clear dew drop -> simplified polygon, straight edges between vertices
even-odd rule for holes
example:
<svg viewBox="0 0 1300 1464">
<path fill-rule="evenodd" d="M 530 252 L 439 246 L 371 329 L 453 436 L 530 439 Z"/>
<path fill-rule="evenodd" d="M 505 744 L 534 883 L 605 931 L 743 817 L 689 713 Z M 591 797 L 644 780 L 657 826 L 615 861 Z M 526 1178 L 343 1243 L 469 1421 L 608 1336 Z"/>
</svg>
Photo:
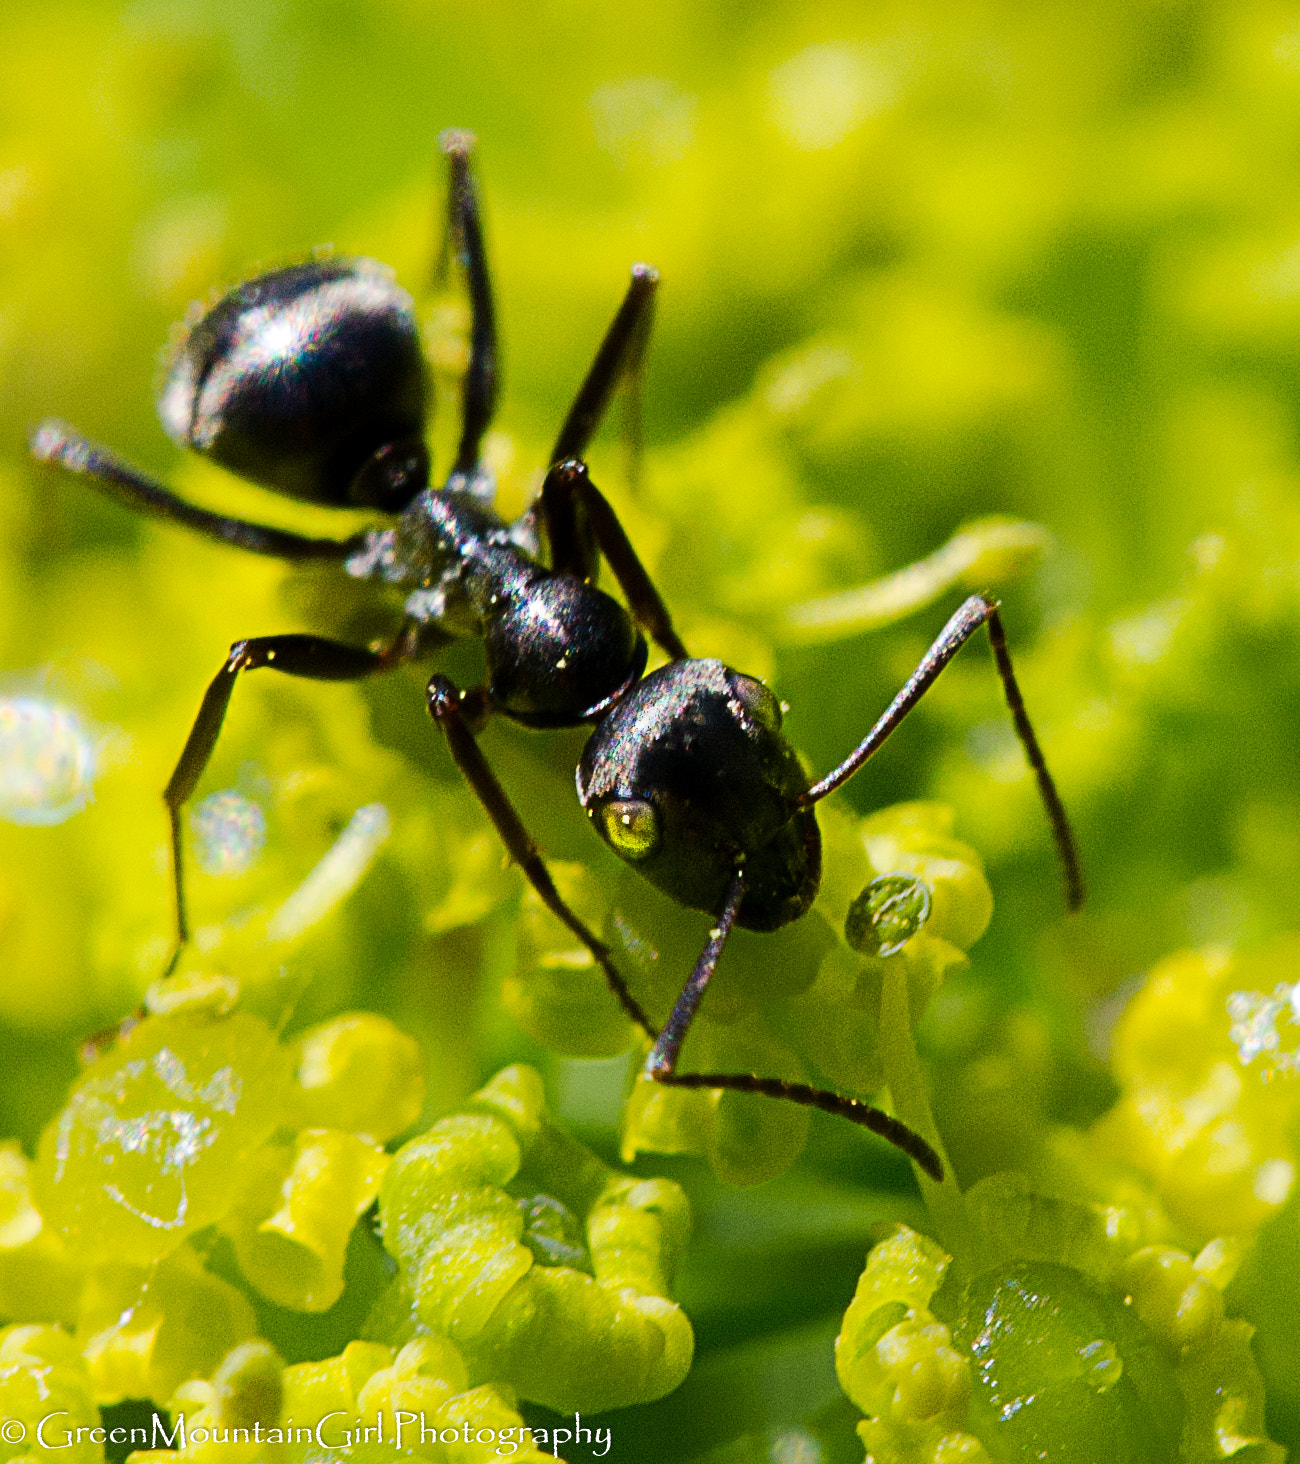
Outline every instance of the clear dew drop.
<svg viewBox="0 0 1300 1464">
<path fill-rule="evenodd" d="M 1093 1392 L 1104 1394 L 1114 1387 L 1123 1375 L 1124 1365 L 1112 1341 L 1099 1338 L 1079 1348 L 1079 1355 L 1084 1364 L 1084 1381 Z"/>
<path fill-rule="evenodd" d="M 845 939 L 852 948 L 868 956 L 882 957 L 894 954 L 922 928 L 931 911 L 931 892 L 922 881 L 903 874 L 886 874 L 869 882 L 852 903 L 845 921 Z"/>
<path fill-rule="evenodd" d="M 768 1456 L 772 1464 L 823 1464 L 823 1450 L 816 1438 L 804 1429 L 796 1427 L 782 1430 L 772 1438 Z"/>
<path fill-rule="evenodd" d="M 0 698 L 0 819 L 20 825 L 45 826 L 60 824 L 81 810 L 92 799 L 98 752 L 97 739 L 73 710 L 56 702 L 33 695 L 14 695 Z"/>
<path fill-rule="evenodd" d="M 256 862 L 266 843 L 267 829 L 265 814 L 259 804 L 232 789 L 227 789 L 211 794 L 194 807 L 190 814 L 190 825 L 194 840 L 194 851 L 197 865 L 205 874 L 221 877 L 237 876 L 245 872 Z"/>
</svg>

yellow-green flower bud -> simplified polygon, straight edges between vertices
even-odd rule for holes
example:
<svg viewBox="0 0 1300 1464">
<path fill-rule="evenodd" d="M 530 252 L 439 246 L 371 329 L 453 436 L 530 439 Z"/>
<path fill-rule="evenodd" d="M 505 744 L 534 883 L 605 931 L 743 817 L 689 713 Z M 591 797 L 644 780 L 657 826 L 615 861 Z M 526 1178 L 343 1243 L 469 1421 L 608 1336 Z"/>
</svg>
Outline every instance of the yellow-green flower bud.
<svg viewBox="0 0 1300 1464">
<path fill-rule="evenodd" d="M 344 1261 L 351 1228 L 376 1199 L 381 1179 L 390 1161 L 379 1145 L 335 1129 L 303 1129 L 290 1146 L 269 1145 L 252 1157 L 238 1204 L 220 1223 L 232 1240 L 243 1275 L 263 1295 L 285 1307 L 305 1311 L 324 1311 L 342 1294 Z"/>
<path fill-rule="evenodd" d="M 0 1144 L 0 1315 L 32 1321 L 57 1321 L 69 1326 L 75 1322 L 83 1272 L 59 1236 L 51 1231 L 31 1199 L 31 1166 L 15 1141 Z"/>
<path fill-rule="evenodd" d="M 57 1326 L 19 1325 L 0 1331 L 0 1411 L 8 1420 L 0 1444 L 0 1460 L 30 1459 L 44 1461 L 64 1460 L 71 1464 L 97 1464 L 104 1456 L 102 1424 L 85 1363 L 72 1339 Z M 89 1437 L 92 1429 L 101 1435 L 97 1440 Z"/>
<path fill-rule="evenodd" d="M 77 1334 L 100 1402 L 111 1403 L 124 1398 L 167 1398 L 186 1379 L 209 1376 L 230 1349 L 257 1333 L 256 1317 L 246 1298 L 236 1288 L 205 1270 L 192 1250 L 184 1245 L 151 1268 L 105 1262 L 89 1275 L 83 1296 Z"/>
<path fill-rule="evenodd" d="M 381 1144 L 410 1127 L 420 1115 L 424 1099 L 424 1060 L 418 1043 L 384 1017 L 368 1012 L 349 1012 L 322 1023 L 302 1034 L 291 1051 L 297 1081 L 292 1096 L 304 1127 L 341 1129 Z"/>
<path fill-rule="evenodd" d="M 498 1379 L 523 1395 L 561 1411 L 593 1411 L 658 1398 L 678 1385 L 689 1366 L 694 1343 L 688 1321 L 666 1294 L 671 1269 L 687 1231 L 686 1207 L 680 1192 L 666 1181 L 632 1182 L 607 1170 L 593 1155 L 554 1127 L 545 1111 L 541 1079 L 528 1068 L 508 1068 L 470 1101 L 477 1112 L 453 1115 L 399 1151 L 380 1191 L 384 1242 L 397 1256 L 423 1324 L 452 1338 L 478 1373 Z M 526 1213 L 548 1195 L 583 1222 L 591 1270 L 543 1262 L 552 1249 L 525 1243 Z"/>
<path fill-rule="evenodd" d="M 1138 1315 L 1173 1346 L 1179 1348 L 1195 1344 L 1213 1332 L 1224 1315 L 1224 1304 L 1221 1290 L 1197 1273 L 1192 1260 L 1185 1252 L 1166 1246 L 1152 1246 L 1140 1250 L 1129 1258 L 1121 1277 Z"/>
</svg>

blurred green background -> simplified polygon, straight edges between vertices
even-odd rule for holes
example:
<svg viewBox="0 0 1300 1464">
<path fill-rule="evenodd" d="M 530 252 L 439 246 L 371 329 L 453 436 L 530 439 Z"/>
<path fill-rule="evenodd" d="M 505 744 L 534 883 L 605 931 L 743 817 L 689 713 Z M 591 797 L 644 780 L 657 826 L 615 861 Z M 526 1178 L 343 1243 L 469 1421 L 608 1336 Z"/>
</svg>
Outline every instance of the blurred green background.
<svg viewBox="0 0 1300 1464">
<path fill-rule="evenodd" d="M 309 520 L 180 457 L 156 422 L 151 398 L 168 329 L 211 288 L 324 243 L 384 260 L 423 299 L 438 234 L 440 130 L 474 129 L 504 344 L 504 395 L 492 450 L 507 507 L 518 508 L 636 259 L 654 261 L 665 278 L 647 385 L 645 485 L 631 497 L 615 431 L 592 453 L 692 647 L 773 679 L 794 741 L 820 771 L 841 758 L 908 673 L 956 599 L 879 634 L 801 646 L 783 629 L 786 609 L 925 556 L 966 519 L 998 512 L 1044 523 L 1055 541 L 1040 567 L 1003 592 L 1026 697 L 1078 827 L 1092 895 L 1084 916 L 1064 922 L 1048 834 L 1011 738 L 987 652 L 972 647 L 846 798 L 863 811 L 903 798 L 942 797 L 987 863 L 997 910 L 971 967 L 940 992 L 922 1028 L 939 1120 L 964 1180 L 1033 1162 L 1050 1123 L 1091 1121 L 1112 1099 L 1105 1035 L 1118 1001 L 1157 956 L 1189 945 L 1246 944 L 1294 925 L 1300 866 L 1300 458 L 1300 20 L 1292 7 L 1262 3 L 703 5 L 344 3 L 9 3 L 0 30 L 0 694 L 42 694 L 78 709 L 100 750 L 95 803 L 56 828 L 0 824 L 0 1123 L 29 1145 L 60 1102 L 80 1037 L 131 1009 L 165 953 L 169 917 L 161 789 L 207 680 L 237 636 L 303 627 L 368 638 L 380 624 L 364 597 L 140 522 L 76 481 L 27 464 L 25 435 L 45 415 L 60 416 L 201 500 L 297 524 Z M 284 895 L 357 806 L 382 796 L 398 821 L 402 856 L 381 864 L 316 953 L 302 1021 L 349 1003 L 385 1008 L 431 1045 L 431 1112 L 441 1112 L 508 1056 L 540 1057 L 498 1009 L 490 975 L 510 958 L 496 850 L 419 811 L 459 795 L 426 716 L 418 669 L 365 689 L 242 685 L 207 789 L 304 774 L 250 884 L 195 878 L 199 924 Z M 876 1220 L 912 1205 L 903 1166 L 820 1122 L 802 1168 L 753 1194 L 715 1191 L 688 1164 L 660 1165 L 694 1189 L 701 1235 L 682 1291 L 702 1343 L 698 1372 L 675 1398 L 614 1420 L 620 1457 L 695 1457 L 831 1411 L 830 1439 L 846 1436 L 826 1349 Z M 552 854 L 598 861 L 570 793 L 579 737 L 537 738 L 496 726 L 485 744 Z M 559 1109 L 600 1147 L 611 1148 L 622 1069 L 551 1063 Z M 457 651 L 446 664 L 467 680 L 473 655 Z M 434 433 L 446 464 L 447 410 Z"/>
</svg>

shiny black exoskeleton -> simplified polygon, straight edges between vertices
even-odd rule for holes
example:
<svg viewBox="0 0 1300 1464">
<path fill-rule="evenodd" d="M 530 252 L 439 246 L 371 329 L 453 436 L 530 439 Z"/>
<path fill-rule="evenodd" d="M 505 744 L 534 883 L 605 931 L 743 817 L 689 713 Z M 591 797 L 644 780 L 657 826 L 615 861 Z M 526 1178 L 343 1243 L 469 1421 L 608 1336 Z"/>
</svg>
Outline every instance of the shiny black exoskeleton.
<svg viewBox="0 0 1300 1464">
<path fill-rule="evenodd" d="M 755 931 L 775 931 L 808 911 L 818 891 L 821 867 L 820 836 L 813 809 L 797 805 L 810 786 L 801 763 L 782 733 L 780 703 L 766 686 L 713 660 L 685 660 L 658 669 L 622 698 L 597 726 L 584 751 L 577 774 L 579 798 L 605 841 L 651 883 L 683 906 L 719 913 L 741 856 L 745 862 L 745 890 L 735 923 Z"/>
<path fill-rule="evenodd" d="M 428 478 L 423 431 L 431 393 L 412 300 L 381 267 L 364 260 L 323 259 L 277 271 L 236 286 L 192 326 L 175 355 L 159 400 L 159 414 L 169 435 L 239 475 L 291 497 L 332 506 L 366 506 L 399 513 Z M 406 471 L 392 472 L 395 459 Z"/>
<path fill-rule="evenodd" d="M 638 373 L 650 327 L 657 275 L 640 265 L 557 438 L 540 496 L 518 523 L 506 524 L 489 509 L 492 486 L 479 452 L 497 397 L 497 354 L 492 296 L 465 133 L 444 138 L 451 171 L 448 244 L 464 270 L 471 303 L 471 337 L 456 458 L 443 487 L 432 487 L 424 429 L 432 394 L 411 299 L 382 268 L 366 260 L 320 259 L 254 278 L 229 292 L 192 323 L 174 354 L 158 405 L 171 436 L 252 481 L 289 496 L 333 507 L 370 507 L 394 516 L 388 525 L 347 539 L 314 539 L 199 509 L 62 424 L 47 421 L 33 436 L 34 455 L 90 478 L 132 506 L 246 549 L 287 559 L 334 559 L 348 575 L 384 586 L 402 602 L 402 624 L 387 644 L 362 648 L 303 633 L 238 641 L 212 681 L 163 797 L 171 820 L 177 944 L 170 971 L 187 938 L 180 813 L 210 760 L 238 674 L 258 667 L 325 681 L 363 679 L 424 655 L 455 637 L 476 636 L 485 644 L 487 680 L 466 692 L 434 673 L 426 702 L 458 765 L 536 892 L 588 949 L 627 1012 L 653 1040 L 645 1070 L 660 1083 L 754 1092 L 822 1108 L 883 1134 L 938 1179 L 943 1167 L 931 1146 L 900 1123 L 857 1099 L 758 1074 L 678 1073 L 681 1046 L 733 925 L 773 932 L 807 912 L 818 890 L 821 856 L 814 804 L 863 766 L 978 626 L 987 625 L 1013 718 L 1036 774 L 1061 849 L 1072 905 L 1083 898 L 1069 827 L 1020 700 L 995 604 L 978 595 L 967 600 L 867 737 L 834 772 L 812 786 L 781 729 L 781 706 L 762 683 L 714 661 L 690 659 L 661 599 L 581 458 L 619 382 Z M 533 729 L 593 725 L 576 777 L 580 802 L 607 845 L 673 900 L 717 917 L 709 940 L 661 1031 L 629 991 L 604 944 L 566 904 L 476 739 L 493 712 Z M 628 608 L 594 585 L 602 555 L 615 576 Z M 670 659 L 646 677 L 649 636 Z"/>
</svg>

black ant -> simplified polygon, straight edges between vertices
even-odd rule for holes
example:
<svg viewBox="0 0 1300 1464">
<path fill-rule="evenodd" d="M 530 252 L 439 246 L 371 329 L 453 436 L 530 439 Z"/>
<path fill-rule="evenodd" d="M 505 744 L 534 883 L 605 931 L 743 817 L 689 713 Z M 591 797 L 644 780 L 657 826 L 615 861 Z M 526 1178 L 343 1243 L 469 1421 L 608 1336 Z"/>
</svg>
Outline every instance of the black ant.
<svg viewBox="0 0 1300 1464">
<path fill-rule="evenodd" d="M 773 932 L 807 912 L 819 888 L 821 856 L 815 804 L 861 769 L 979 626 L 987 626 L 1008 705 L 1041 792 L 1064 865 L 1069 906 L 1083 902 L 1082 878 L 1066 816 L 1022 704 L 996 603 L 979 594 L 966 600 L 861 744 L 832 772 L 812 785 L 781 729 L 781 706 L 765 685 L 714 660 L 691 659 L 618 519 L 580 461 L 618 384 L 639 372 L 652 320 L 658 274 L 644 264 L 634 267 L 629 288 L 558 434 L 540 494 L 519 522 L 508 526 L 484 504 L 492 483 L 479 458 L 498 388 L 494 309 L 467 133 L 442 138 L 451 173 L 446 244 L 467 277 L 472 322 L 457 455 L 443 488 L 432 488 L 424 432 L 431 387 L 410 297 L 377 265 L 362 259 L 320 259 L 260 275 L 235 288 L 192 325 L 174 355 L 160 398 L 160 415 L 171 437 L 257 484 L 324 506 L 373 508 L 394 516 L 393 525 L 344 540 L 312 538 L 201 510 L 62 424 L 47 421 L 32 437 L 33 455 L 91 479 L 127 504 L 244 549 L 289 560 L 334 560 L 352 577 L 379 581 L 404 595 L 404 619 L 390 642 L 365 649 L 306 633 L 239 640 L 210 685 L 163 797 L 170 817 L 177 941 L 170 974 L 187 939 L 180 814 L 208 763 L 239 673 L 263 667 L 317 680 L 358 680 L 421 657 L 459 636 L 485 641 L 487 684 L 465 692 L 438 673 L 428 682 L 427 705 L 457 764 L 538 896 L 589 950 L 624 1009 L 653 1041 L 645 1071 L 662 1084 L 766 1094 L 841 1115 L 888 1139 L 939 1180 L 943 1166 L 930 1145 L 900 1122 L 859 1100 L 799 1083 L 744 1073 L 679 1073 L 679 1051 L 733 926 Z M 652 1022 L 613 964 L 610 951 L 568 907 L 475 738 L 495 711 L 528 728 L 594 727 L 576 772 L 579 799 L 604 843 L 674 901 L 717 917 L 709 939 L 662 1030 Z M 629 609 L 594 586 L 601 555 L 613 571 Z M 646 676 L 647 633 L 671 660 Z M 549 568 L 536 554 L 539 527 L 549 548 Z"/>
</svg>

